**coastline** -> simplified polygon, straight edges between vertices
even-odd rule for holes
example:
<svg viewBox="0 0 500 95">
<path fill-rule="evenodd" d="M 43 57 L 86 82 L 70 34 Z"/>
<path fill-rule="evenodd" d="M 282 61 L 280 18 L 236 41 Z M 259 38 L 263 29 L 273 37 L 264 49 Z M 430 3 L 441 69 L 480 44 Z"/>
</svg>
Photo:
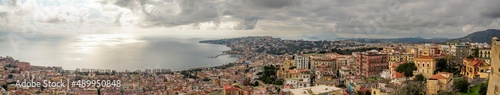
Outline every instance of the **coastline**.
<svg viewBox="0 0 500 95">
<path fill-rule="evenodd" d="M 229 50 L 220 51 L 223 53 L 212 56 L 206 57 L 207 58 L 214 59 L 219 58 L 222 56 L 228 56 L 228 58 L 235 58 L 236 60 L 231 62 L 225 63 L 219 64 L 221 65 L 206 66 L 190 67 L 186 68 L 172 69 L 161 68 L 157 69 L 146 68 L 141 70 L 142 69 L 134 70 L 129 70 L 127 69 L 123 70 L 109 69 L 105 69 L 87 68 L 77 68 L 74 70 L 91 70 L 106 71 L 125 72 L 144 72 L 150 70 L 166 70 L 170 72 L 177 72 L 190 71 L 200 69 L 219 68 L 224 68 L 232 65 L 243 64 L 245 63 L 242 58 L 246 57 L 246 55 L 241 54 L 234 51 L 232 51 L 232 48 L 226 45 L 223 46 L 227 47 L 231 49 Z M 60 68 L 64 71 L 65 70 L 72 70 L 70 69 L 65 69 L 61 66 L 46 66 L 32 65 L 30 66 L 39 67 L 53 67 Z M 221 45 L 223 44 L 204 43 L 202 44 Z"/>
</svg>

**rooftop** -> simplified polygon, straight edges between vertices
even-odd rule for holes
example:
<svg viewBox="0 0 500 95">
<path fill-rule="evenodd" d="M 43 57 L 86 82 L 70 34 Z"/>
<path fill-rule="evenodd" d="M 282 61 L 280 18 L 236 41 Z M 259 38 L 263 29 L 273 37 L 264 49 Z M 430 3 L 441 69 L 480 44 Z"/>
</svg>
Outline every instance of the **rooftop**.
<svg viewBox="0 0 500 95">
<path fill-rule="evenodd" d="M 306 87 L 304 88 L 290 89 L 291 93 L 293 93 L 293 95 L 307 95 L 316 94 L 314 95 L 325 93 L 331 92 L 335 91 L 340 90 L 342 89 L 334 86 L 318 85 L 320 86 Z"/>
<path fill-rule="evenodd" d="M 453 77 L 453 74 L 448 72 L 440 72 L 436 74 L 430 78 L 428 79 L 432 80 L 443 79 L 447 79 Z"/>
<path fill-rule="evenodd" d="M 468 58 L 464 59 L 464 61 L 465 62 L 467 66 L 472 66 L 476 67 L 481 66 L 488 66 L 490 65 L 486 64 L 487 63 L 483 60 L 475 58 Z"/>
</svg>

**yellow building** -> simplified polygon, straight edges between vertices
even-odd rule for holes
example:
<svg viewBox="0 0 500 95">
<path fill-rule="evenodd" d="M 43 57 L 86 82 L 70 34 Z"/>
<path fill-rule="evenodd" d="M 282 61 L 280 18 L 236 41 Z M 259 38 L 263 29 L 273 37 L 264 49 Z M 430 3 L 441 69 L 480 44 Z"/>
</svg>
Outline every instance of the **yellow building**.
<svg viewBox="0 0 500 95">
<path fill-rule="evenodd" d="M 414 62 L 417 68 L 417 74 L 423 74 L 425 78 L 429 78 L 434 74 L 436 61 L 435 61 L 434 57 L 428 56 L 424 56 L 426 55 L 422 56 L 417 58 L 416 57 Z"/>
<path fill-rule="evenodd" d="M 417 57 L 424 56 L 430 56 L 430 54 L 431 50 L 429 45 L 427 44 L 423 44 L 425 45 L 418 45 L 417 48 L 417 54 L 416 52 L 417 56 Z"/>
<path fill-rule="evenodd" d="M 338 80 L 334 79 L 332 75 L 324 75 L 319 79 L 315 80 L 314 84 L 312 85 L 317 86 L 322 85 L 331 86 L 335 86 L 339 84 L 338 82 L 339 82 Z"/>
<path fill-rule="evenodd" d="M 488 87 L 487 94 L 488 95 L 500 95 L 500 81 L 499 83 L 500 77 L 500 42 L 497 37 L 493 37 L 492 41 L 491 54 L 491 73 L 489 77 Z"/>
<path fill-rule="evenodd" d="M 310 78 L 313 73 L 310 73 L 312 72 L 308 69 L 292 69 L 288 70 L 285 76 L 284 78 L 283 76 L 283 79 L 292 78 L 306 78 L 304 77 Z"/>
<path fill-rule="evenodd" d="M 438 91 L 449 91 L 451 88 L 452 81 L 453 77 L 453 73 L 445 72 L 439 72 L 427 80 L 427 95 L 437 95 L 438 93 Z"/>
<path fill-rule="evenodd" d="M 390 54 L 388 55 L 389 59 L 389 62 L 401 62 L 402 56 L 401 54 Z"/>
<path fill-rule="evenodd" d="M 404 62 L 408 62 L 413 61 L 415 57 L 414 58 L 414 54 L 410 53 L 404 53 L 403 55 L 402 53 L 402 57 L 401 61 Z"/>
<path fill-rule="evenodd" d="M 334 68 L 335 70 L 333 71 L 338 71 L 339 68 L 337 68 L 336 59 L 331 58 L 329 59 L 315 59 L 311 60 L 311 69 L 315 69 L 315 67 L 323 65 L 326 65 Z"/>
<path fill-rule="evenodd" d="M 488 73 L 486 72 L 490 70 L 490 65 L 488 64 L 483 60 L 482 60 L 475 58 L 465 58 L 463 61 L 464 68 L 462 68 L 461 74 L 465 76 L 469 79 L 478 78 L 488 78 Z"/>
<path fill-rule="evenodd" d="M 285 60 L 283 64 L 281 66 L 277 71 L 276 73 L 277 77 L 283 79 L 283 78 L 287 78 L 291 77 L 289 73 L 289 70 L 294 69 L 291 67 L 294 67 L 294 60 Z"/>
<path fill-rule="evenodd" d="M 491 64 L 491 59 L 490 61 L 491 55 L 491 49 L 489 48 L 480 48 L 479 51 L 479 58 L 483 60 L 488 64 Z"/>
</svg>

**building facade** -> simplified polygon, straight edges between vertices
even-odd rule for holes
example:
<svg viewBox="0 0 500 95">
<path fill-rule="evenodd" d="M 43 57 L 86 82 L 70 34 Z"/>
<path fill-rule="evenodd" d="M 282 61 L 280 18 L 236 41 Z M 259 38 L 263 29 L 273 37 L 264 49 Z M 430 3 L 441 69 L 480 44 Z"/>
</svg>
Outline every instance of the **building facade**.
<svg viewBox="0 0 500 95">
<path fill-rule="evenodd" d="M 336 61 L 335 59 L 331 58 L 327 59 L 314 59 L 310 61 L 310 67 L 311 69 L 315 69 L 316 66 L 321 66 L 325 65 L 333 68 L 337 68 Z"/>
<path fill-rule="evenodd" d="M 358 66 L 360 66 L 359 71 L 361 76 L 366 77 L 374 77 L 379 76 L 382 71 L 388 69 L 388 61 L 387 54 L 382 54 L 378 52 L 374 51 L 371 51 L 363 53 L 360 56 L 360 60 Z"/>
<path fill-rule="evenodd" d="M 500 81 L 497 80 L 500 80 L 500 42 L 497 37 L 493 37 L 495 38 L 492 38 L 491 56 L 491 68 L 488 85 L 487 95 L 500 95 Z"/>
<path fill-rule="evenodd" d="M 479 56 L 478 57 L 483 60 L 488 64 L 492 63 L 491 62 L 490 58 L 491 56 L 491 48 L 490 47 L 487 47 L 483 48 L 479 48 Z"/>
<path fill-rule="evenodd" d="M 459 64 L 463 63 L 463 59 L 470 55 L 470 46 L 468 45 L 456 45 L 455 48 L 456 46 L 455 57 L 456 55 L 455 60 L 455 64 Z"/>
<path fill-rule="evenodd" d="M 296 68 L 301 69 L 309 69 L 310 67 L 310 63 L 309 56 L 300 55 L 296 55 L 294 61 L 295 59 L 295 64 Z"/>
<path fill-rule="evenodd" d="M 290 77 L 283 80 L 285 80 L 285 84 L 294 86 L 292 87 L 295 88 L 300 88 L 307 87 L 311 86 L 311 81 L 312 75 L 313 73 L 307 69 L 303 69 L 297 70 L 299 69 L 295 69 L 293 70 L 289 70 Z"/>
<path fill-rule="evenodd" d="M 289 72 L 291 70 L 296 68 L 291 68 L 295 65 L 293 60 L 285 60 L 281 66 L 279 68 L 276 73 L 277 77 L 281 79 L 286 78 L 290 78 L 291 76 Z"/>
<path fill-rule="evenodd" d="M 423 74 L 425 78 L 430 78 L 433 74 L 435 70 L 436 65 L 436 61 L 435 61 L 434 57 L 428 56 L 420 56 L 422 57 L 415 58 L 415 61 L 414 62 L 417 68 L 417 73 L 422 74 Z"/>
<path fill-rule="evenodd" d="M 464 62 L 463 65 L 464 67 L 462 69 L 461 74 L 465 76 L 469 79 L 480 78 L 484 79 L 488 77 L 488 75 L 487 71 L 490 71 L 490 65 L 488 64 L 483 60 L 475 58 L 466 58 L 462 61 Z"/>
<path fill-rule="evenodd" d="M 440 72 L 434 75 L 430 78 L 427 81 L 427 95 L 437 95 L 439 91 L 449 91 L 451 88 L 452 81 L 453 77 L 453 73 L 445 72 Z"/>
</svg>

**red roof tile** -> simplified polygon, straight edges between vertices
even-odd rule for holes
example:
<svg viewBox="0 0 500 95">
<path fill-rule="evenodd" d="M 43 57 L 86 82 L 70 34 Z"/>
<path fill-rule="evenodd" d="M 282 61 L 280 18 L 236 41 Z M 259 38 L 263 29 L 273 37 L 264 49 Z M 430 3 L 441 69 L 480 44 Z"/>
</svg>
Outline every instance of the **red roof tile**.
<svg viewBox="0 0 500 95">
<path fill-rule="evenodd" d="M 239 90 L 239 88 L 237 88 L 229 84 L 224 84 L 223 88 L 225 89 L 223 90 Z"/>
<path fill-rule="evenodd" d="M 395 78 L 403 78 L 404 76 L 402 73 L 396 72 L 395 73 Z"/>
<path fill-rule="evenodd" d="M 434 80 L 441 79 L 446 79 L 448 78 L 442 75 L 445 74 L 450 74 L 452 73 L 444 72 L 440 72 L 436 74 L 429 79 L 436 79 Z"/>
</svg>

